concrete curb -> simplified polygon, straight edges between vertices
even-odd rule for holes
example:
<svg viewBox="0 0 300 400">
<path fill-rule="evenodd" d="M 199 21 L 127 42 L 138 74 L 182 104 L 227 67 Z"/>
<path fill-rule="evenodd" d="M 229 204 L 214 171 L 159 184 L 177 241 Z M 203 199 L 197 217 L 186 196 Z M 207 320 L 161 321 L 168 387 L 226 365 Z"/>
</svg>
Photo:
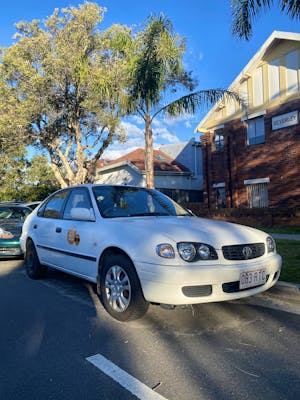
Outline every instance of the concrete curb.
<svg viewBox="0 0 300 400">
<path fill-rule="evenodd" d="M 292 291 L 297 293 L 300 294 L 300 284 L 293 283 L 282 281 L 278 281 L 275 286 L 282 288 L 284 290 Z"/>
<path fill-rule="evenodd" d="M 300 303 L 300 285 L 298 284 L 281 281 L 278 281 L 274 286 L 265 292 L 262 293 L 268 296 L 277 298 L 295 303 Z"/>
<path fill-rule="evenodd" d="M 299 240 L 300 242 L 300 234 L 282 234 L 274 233 L 270 233 L 271 236 L 275 239 L 280 239 L 293 240 L 297 240 L 295 241 Z"/>
</svg>

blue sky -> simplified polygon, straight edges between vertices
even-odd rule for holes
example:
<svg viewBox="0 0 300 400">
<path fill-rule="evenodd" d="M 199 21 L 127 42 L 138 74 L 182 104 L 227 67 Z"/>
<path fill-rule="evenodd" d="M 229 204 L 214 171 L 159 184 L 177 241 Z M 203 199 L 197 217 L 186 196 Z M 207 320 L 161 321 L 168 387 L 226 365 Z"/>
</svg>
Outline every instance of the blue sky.
<svg viewBox="0 0 300 400">
<path fill-rule="evenodd" d="M 199 82 L 198 89 L 221 88 L 227 88 L 235 78 L 274 30 L 279 30 L 293 32 L 300 32 L 300 21 L 293 21 L 279 11 L 276 0 L 269 12 L 260 16 L 253 25 L 253 35 L 249 42 L 234 39 L 231 34 L 231 17 L 230 0 L 212 0 L 208 1 L 194 0 L 177 1 L 173 0 L 105 0 L 96 2 L 107 9 L 103 22 L 99 29 L 105 29 L 115 23 L 125 24 L 129 26 L 141 24 L 151 13 L 156 14 L 162 12 L 172 20 L 175 32 L 186 38 L 186 54 L 184 60 L 186 69 L 193 71 L 193 75 Z M 21 20 L 44 19 L 51 15 L 54 9 L 80 5 L 85 1 L 65 0 L 10 0 L 1 5 L 0 24 L 0 46 L 10 46 L 13 42 L 14 24 Z M 204 110 L 194 115 L 175 120 L 157 120 L 154 126 L 155 142 L 156 147 L 162 144 L 186 141 L 194 137 L 198 140 L 198 135 L 194 136 L 194 130 L 204 114 Z M 138 118 L 131 118 L 123 122 L 128 134 L 127 144 L 112 146 L 107 154 L 108 158 L 113 158 L 136 147 L 143 147 L 143 126 Z"/>
</svg>

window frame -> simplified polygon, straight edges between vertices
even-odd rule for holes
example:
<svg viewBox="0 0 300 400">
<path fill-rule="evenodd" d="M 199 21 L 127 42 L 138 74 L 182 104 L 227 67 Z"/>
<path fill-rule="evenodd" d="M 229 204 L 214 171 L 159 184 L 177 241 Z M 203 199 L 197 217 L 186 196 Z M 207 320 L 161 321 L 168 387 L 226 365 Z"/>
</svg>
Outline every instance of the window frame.
<svg viewBox="0 0 300 400">
<path fill-rule="evenodd" d="M 227 204 L 226 194 L 226 190 L 225 185 L 219 184 L 213 186 L 214 190 L 214 194 L 215 206 L 216 209 L 226 208 Z M 220 201 L 221 198 L 221 203 Z"/>
<path fill-rule="evenodd" d="M 220 152 L 224 151 L 225 143 L 223 132 L 223 129 L 218 129 L 214 131 L 214 151 L 216 152 Z M 215 139 L 219 138 L 218 139 L 218 140 Z"/>
<path fill-rule="evenodd" d="M 262 115 L 247 120 L 247 145 L 250 146 L 258 144 L 265 143 L 265 119 L 263 115 Z M 257 135 L 257 130 L 258 130 L 257 126 L 259 121 L 262 121 L 263 125 L 263 135 Z M 254 136 L 250 135 L 249 136 L 250 131 L 250 127 L 254 126 Z"/>
<path fill-rule="evenodd" d="M 62 217 L 64 210 L 65 205 L 71 191 L 70 189 L 64 189 L 57 192 L 56 192 L 48 198 L 48 200 L 38 209 L 37 216 L 44 218 L 53 219 L 62 219 Z M 59 210 L 57 216 L 53 215 L 46 215 L 47 207 L 54 199 L 58 197 L 63 194 L 65 194 L 65 196 L 62 202 Z"/>
<path fill-rule="evenodd" d="M 77 220 L 68 215 L 67 217 L 68 206 L 74 199 L 75 195 L 81 194 L 86 195 L 86 197 L 85 202 L 87 199 L 87 203 L 86 203 L 80 207 L 77 205 L 70 207 L 70 212 L 72 208 L 86 208 L 90 210 L 93 209 L 91 198 L 89 191 L 86 187 L 76 187 L 78 188 L 73 188 L 70 192 L 65 202 L 63 209 L 62 215 L 62 219 L 67 220 Z M 86 204 L 89 207 L 85 207 Z"/>
</svg>

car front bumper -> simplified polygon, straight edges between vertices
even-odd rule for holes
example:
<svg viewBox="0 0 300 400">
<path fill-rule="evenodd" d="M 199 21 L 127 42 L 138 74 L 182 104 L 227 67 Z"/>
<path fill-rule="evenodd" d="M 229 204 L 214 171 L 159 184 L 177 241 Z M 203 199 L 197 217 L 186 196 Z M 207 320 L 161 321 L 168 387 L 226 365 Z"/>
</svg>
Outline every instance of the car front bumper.
<svg viewBox="0 0 300 400">
<path fill-rule="evenodd" d="M 267 290 L 275 284 L 279 278 L 282 261 L 280 254 L 272 254 L 259 261 L 255 259 L 244 262 L 236 262 L 229 264 L 220 264 L 213 266 L 189 264 L 186 266 L 169 266 L 153 264 L 139 263 L 135 263 L 136 268 L 141 284 L 145 299 L 150 302 L 165 304 L 180 305 L 224 301 L 242 298 Z M 258 286 L 240 290 L 239 285 L 241 273 L 261 270 L 265 268 L 267 277 L 266 283 L 262 284 Z"/>
<path fill-rule="evenodd" d="M 19 240 L 13 239 L 0 239 L 0 259 L 11 258 L 19 257 L 23 255 L 23 252 L 20 246 L 20 244 Z"/>
</svg>

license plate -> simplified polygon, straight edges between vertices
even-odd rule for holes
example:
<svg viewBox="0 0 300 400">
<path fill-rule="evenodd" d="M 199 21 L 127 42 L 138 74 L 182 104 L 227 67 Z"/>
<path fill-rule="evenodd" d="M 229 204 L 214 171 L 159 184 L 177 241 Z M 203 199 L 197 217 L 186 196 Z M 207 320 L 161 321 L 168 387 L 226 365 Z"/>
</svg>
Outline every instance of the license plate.
<svg viewBox="0 0 300 400">
<path fill-rule="evenodd" d="M 261 270 L 250 271 L 241 273 L 240 277 L 239 286 L 240 289 L 244 289 L 261 285 L 265 283 L 266 283 L 266 270 L 264 269 L 259 269 Z"/>
</svg>

